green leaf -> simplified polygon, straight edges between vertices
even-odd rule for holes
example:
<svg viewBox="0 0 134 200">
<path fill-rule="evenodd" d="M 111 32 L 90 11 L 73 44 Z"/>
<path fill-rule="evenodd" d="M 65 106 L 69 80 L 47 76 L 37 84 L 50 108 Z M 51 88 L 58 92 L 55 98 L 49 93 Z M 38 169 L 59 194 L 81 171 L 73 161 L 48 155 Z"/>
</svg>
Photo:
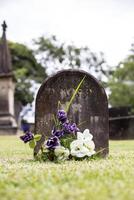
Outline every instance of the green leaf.
<svg viewBox="0 0 134 200">
<path fill-rule="evenodd" d="M 70 149 L 70 145 L 72 141 L 76 139 L 77 138 L 73 135 L 69 135 L 71 136 L 68 135 L 61 137 L 60 142 L 62 147 L 63 146 L 66 148 Z"/>
<path fill-rule="evenodd" d="M 31 140 L 29 143 L 30 148 L 34 149 L 32 148 L 34 148 L 36 144 L 35 140 Z"/>
<path fill-rule="evenodd" d="M 34 135 L 34 137 L 35 141 L 39 141 L 41 139 L 41 135 L 39 134 L 38 134 Z"/>
<path fill-rule="evenodd" d="M 78 85 L 73 94 L 67 106 L 66 111 L 67 113 L 73 101 L 81 86 L 86 76 L 85 75 Z"/>
<path fill-rule="evenodd" d="M 53 114 L 52 116 L 56 127 L 57 124 L 57 121 L 55 115 Z"/>
</svg>

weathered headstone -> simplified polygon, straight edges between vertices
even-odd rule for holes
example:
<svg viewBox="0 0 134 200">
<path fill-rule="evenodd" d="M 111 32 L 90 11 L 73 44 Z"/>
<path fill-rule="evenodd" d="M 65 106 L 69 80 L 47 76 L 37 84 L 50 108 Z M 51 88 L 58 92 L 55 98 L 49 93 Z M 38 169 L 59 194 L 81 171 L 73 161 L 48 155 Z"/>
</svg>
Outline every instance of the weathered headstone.
<svg viewBox="0 0 134 200">
<path fill-rule="evenodd" d="M 38 143 L 35 148 L 34 153 L 36 154 L 39 150 L 42 143 L 45 139 L 45 136 L 49 136 L 54 125 L 53 118 L 53 114 L 57 115 L 56 114 L 58 109 L 58 101 L 60 101 L 62 105 L 66 105 L 69 101 L 75 89 L 83 78 L 85 76 L 86 76 L 82 85 L 73 102 L 71 106 L 68 114 L 68 118 L 77 124 L 81 131 L 87 128 L 90 130 L 93 135 L 96 148 L 96 152 L 101 150 L 102 157 L 108 154 L 109 127 L 108 116 L 108 104 L 106 94 L 104 89 L 94 77 L 88 73 L 78 70 L 63 70 L 51 77 L 46 80 L 41 86 L 38 92 L 36 100 L 35 121 L 35 133 L 39 133 L 42 134 L 42 139 Z"/>
</svg>

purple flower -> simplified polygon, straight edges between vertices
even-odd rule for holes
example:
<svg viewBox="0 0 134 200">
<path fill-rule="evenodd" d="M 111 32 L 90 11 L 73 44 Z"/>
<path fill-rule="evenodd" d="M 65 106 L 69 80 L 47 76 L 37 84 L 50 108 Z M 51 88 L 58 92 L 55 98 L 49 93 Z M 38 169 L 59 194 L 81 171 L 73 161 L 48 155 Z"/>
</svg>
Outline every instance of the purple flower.
<svg viewBox="0 0 134 200">
<path fill-rule="evenodd" d="M 60 145 L 60 141 L 59 141 L 58 137 L 55 136 L 50 138 L 46 141 L 46 147 L 49 149 L 54 149 L 58 146 Z"/>
<path fill-rule="evenodd" d="M 57 130 L 53 129 L 52 131 L 52 135 L 58 137 L 59 138 L 64 135 L 64 131 L 62 130 Z"/>
<path fill-rule="evenodd" d="M 67 119 L 67 115 L 65 111 L 63 110 L 59 110 L 57 116 L 59 121 L 63 123 L 65 123 Z"/>
<path fill-rule="evenodd" d="M 79 129 L 74 122 L 70 127 L 71 132 L 75 132 L 79 131 Z"/>
<path fill-rule="evenodd" d="M 63 126 L 64 131 L 67 133 L 77 133 L 75 132 L 79 131 L 79 130 L 74 122 L 73 124 L 68 123 L 64 123 Z"/>
<path fill-rule="evenodd" d="M 32 138 L 34 138 L 32 133 L 30 132 L 26 132 L 26 134 L 22 136 L 20 136 L 20 138 L 23 142 L 24 140 L 24 143 L 26 143 L 32 140 L 34 139 Z"/>
</svg>

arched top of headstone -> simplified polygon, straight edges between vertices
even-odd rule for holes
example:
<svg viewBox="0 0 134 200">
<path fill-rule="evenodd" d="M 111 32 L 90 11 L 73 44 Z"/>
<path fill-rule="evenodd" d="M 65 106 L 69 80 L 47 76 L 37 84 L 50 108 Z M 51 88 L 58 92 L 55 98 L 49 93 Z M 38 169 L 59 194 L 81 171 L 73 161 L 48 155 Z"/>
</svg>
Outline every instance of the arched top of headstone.
<svg viewBox="0 0 134 200">
<path fill-rule="evenodd" d="M 85 77 L 84 81 L 71 105 L 68 113 L 68 117 L 71 121 L 76 123 L 82 132 L 85 128 L 89 128 L 94 137 L 97 151 L 98 150 L 105 148 L 104 154 L 107 154 L 108 150 L 108 139 L 109 135 L 108 124 L 108 106 L 107 97 L 104 89 L 101 85 L 96 78 L 95 78 L 90 74 L 84 71 L 80 70 L 63 70 L 45 80 L 41 86 L 39 90 L 36 98 L 35 121 L 35 133 L 38 133 L 42 134 L 42 139 L 35 148 L 35 152 L 38 152 L 42 142 L 47 137 L 51 136 L 51 131 L 54 125 L 53 116 L 57 114 L 58 108 L 58 101 L 63 105 L 62 109 L 64 109 L 70 100 L 71 97 L 81 80 Z"/>
<path fill-rule="evenodd" d="M 66 70 L 62 70 L 51 76 L 46 79 L 42 84 L 38 91 L 36 99 L 38 99 L 38 95 L 39 97 L 42 92 L 43 89 L 44 91 L 44 87 L 48 85 L 46 84 L 49 84 L 55 80 L 56 79 L 60 77 L 60 78 L 62 77 L 75 76 L 79 77 L 79 80 L 83 79 L 81 78 L 85 76 L 89 78 L 97 85 L 102 89 L 102 94 L 103 92 L 105 97 L 107 100 L 107 97 L 104 89 L 98 80 L 93 76 L 87 72 L 83 70 L 79 70 L 70 69 Z"/>
</svg>

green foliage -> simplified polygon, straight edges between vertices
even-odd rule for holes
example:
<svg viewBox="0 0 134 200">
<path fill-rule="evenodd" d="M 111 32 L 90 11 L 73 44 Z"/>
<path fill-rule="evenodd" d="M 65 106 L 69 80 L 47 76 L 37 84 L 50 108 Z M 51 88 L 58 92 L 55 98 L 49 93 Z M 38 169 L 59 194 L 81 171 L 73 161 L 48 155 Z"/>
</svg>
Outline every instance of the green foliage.
<svg viewBox="0 0 134 200">
<path fill-rule="evenodd" d="M 36 142 L 40 140 L 41 139 L 41 135 L 39 134 L 35 134 L 34 137 L 34 139 Z"/>
<path fill-rule="evenodd" d="M 73 143 L 73 140 L 77 139 L 75 138 L 77 137 L 72 134 L 68 135 L 70 134 L 66 135 L 60 139 L 61 146 L 65 146 L 63 147 L 70 149 L 70 145 L 72 141 Z"/>
<path fill-rule="evenodd" d="M 26 144 L 26 146 L 15 136 L 0 136 L 0 200 L 12 200 L 10 199 L 18 200 L 30 200 L 34 199 L 43 200 L 43 199 L 48 200 L 58 199 L 59 200 L 67 199 L 74 200 L 74 199 L 81 200 L 90 200 L 88 199 L 97 200 L 97 199 L 104 200 L 110 200 L 114 199 L 119 200 L 133 200 L 134 196 L 134 192 L 133 188 L 134 184 L 134 172 L 133 168 L 134 158 L 133 154 L 134 150 L 134 141 L 110 141 L 110 154 L 108 158 L 89 161 L 85 160 L 80 162 L 81 161 L 67 161 L 61 164 L 57 164 L 50 162 L 38 162 L 33 161 L 32 156 L 32 150 Z"/>
<path fill-rule="evenodd" d="M 54 151 L 52 148 L 51 150 L 43 149 L 41 153 L 40 153 L 36 156 L 36 160 L 42 162 L 42 161 L 46 162 L 47 160 L 47 162 L 52 161 L 55 163 L 56 161 L 56 157 L 54 153 Z"/>
<path fill-rule="evenodd" d="M 16 100 L 20 101 L 23 104 L 21 105 L 26 105 L 27 103 L 31 103 L 33 100 L 33 93 L 31 90 L 31 89 L 33 82 L 39 83 L 43 81 L 42 80 L 46 78 L 46 75 L 45 70 L 37 61 L 34 55 L 34 52 L 26 46 L 22 44 L 17 43 L 9 42 L 9 47 L 11 52 L 13 69 L 14 74 L 17 82 L 16 83 L 15 96 Z"/>
<path fill-rule="evenodd" d="M 29 147 L 33 149 L 34 149 L 36 145 L 36 141 L 37 142 L 41 139 L 41 135 L 40 134 L 36 134 L 36 136 L 35 134 L 33 139 L 29 141 Z"/>
<path fill-rule="evenodd" d="M 32 137 L 34 138 L 27 143 L 29 143 L 29 147 L 33 149 L 35 148 L 37 142 L 41 139 L 41 135 L 39 134 L 37 134 Z"/>
<path fill-rule="evenodd" d="M 29 82 L 26 82 L 21 80 L 19 81 L 16 77 L 17 81 L 15 91 L 15 99 L 20 102 L 21 102 L 21 104 L 25 106 L 26 104 L 31 103 L 32 103 L 32 102 L 34 98 L 34 93 L 31 91 L 30 90 L 32 86 L 33 85 Z"/>
<path fill-rule="evenodd" d="M 34 149 L 36 144 L 36 143 L 34 139 L 30 141 L 29 144 L 30 148 Z"/>
<path fill-rule="evenodd" d="M 111 82 L 110 85 L 111 93 L 109 97 L 109 100 L 112 106 L 130 106 L 134 107 L 134 86 L 132 85 L 128 85 L 124 83 L 118 82 Z"/>
<path fill-rule="evenodd" d="M 130 55 L 123 63 L 120 63 L 113 75 L 112 79 L 109 81 L 109 85 L 110 87 L 111 93 L 109 97 L 109 100 L 112 106 L 132 106 L 134 109 L 134 55 Z"/>
</svg>

